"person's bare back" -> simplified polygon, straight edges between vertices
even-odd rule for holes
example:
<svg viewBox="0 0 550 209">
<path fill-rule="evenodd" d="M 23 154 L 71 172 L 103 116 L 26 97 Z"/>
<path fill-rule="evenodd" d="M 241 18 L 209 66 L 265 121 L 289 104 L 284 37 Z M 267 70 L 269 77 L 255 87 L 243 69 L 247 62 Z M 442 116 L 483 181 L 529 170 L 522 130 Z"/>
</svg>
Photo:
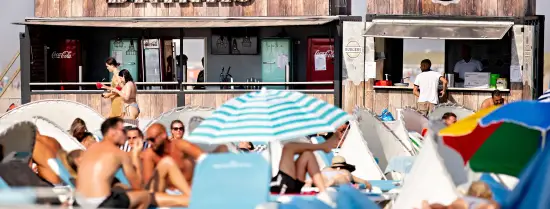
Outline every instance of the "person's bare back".
<svg viewBox="0 0 550 209">
<path fill-rule="evenodd" d="M 81 159 L 81 166 L 79 167 L 77 180 L 78 190 L 81 194 L 87 197 L 105 197 L 111 194 L 111 186 L 113 181 L 114 175 L 119 168 L 122 167 L 122 161 L 128 161 L 129 155 L 125 152 L 121 151 L 118 147 L 111 143 L 106 141 L 102 141 L 91 146 L 83 155 Z"/>
<path fill-rule="evenodd" d="M 143 188 L 141 174 L 140 176 L 141 165 L 139 157 L 143 143 L 135 142 L 133 148 L 137 148 L 129 155 L 118 148 L 123 144 L 126 138 L 123 125 L 123 120 L 119 118 L 109 118 L 101 125 L 101 131 L 104 136 L 103 141 L 93 145 L 82 155 L 80 165 L 78 169 L 76 188 L 78 193 L 77 198 L 77 202 L 84 207 L 97 208 L 140 208 L 144 209 L 149 206 L 150 198 L 149 193 L 143 190 L 138 191 Z M 122 168 L 133 190 L 128 192 L 121 190 L 116 190 L 112 189 L 112 184 L 115 174 L 119 168 Z"/>
<path fill-rule="evenodd" d="M 41 135 L 37 131 L 36 139 L 32 156 L 32 162 L 36 163 L 39 176 L 52 184 L 57 185 L 62 184 L 61 180 L 48 164 L 48 159 L 55 159 L 58 151 L 61 150 L 61 147 L 57 140 L 49 136 Z"/>
</svg>

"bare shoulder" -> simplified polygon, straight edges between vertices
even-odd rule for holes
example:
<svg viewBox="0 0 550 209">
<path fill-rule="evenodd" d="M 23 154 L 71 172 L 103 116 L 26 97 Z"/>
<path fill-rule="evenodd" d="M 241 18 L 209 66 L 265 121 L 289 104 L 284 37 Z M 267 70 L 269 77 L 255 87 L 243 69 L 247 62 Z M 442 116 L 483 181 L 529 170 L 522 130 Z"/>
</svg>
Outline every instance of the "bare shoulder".
<svg viewBox="0 0 550 209">
<path fill-rule="evenodd" d="M 145 151 L 141 152 L 140 157 L 140 158 L 145 159 L 152 159 L 156 156 L 156 152 L 155 154 L 152 149 L 148 148 L 150 149 L 146 149 Z"/>
</svg>

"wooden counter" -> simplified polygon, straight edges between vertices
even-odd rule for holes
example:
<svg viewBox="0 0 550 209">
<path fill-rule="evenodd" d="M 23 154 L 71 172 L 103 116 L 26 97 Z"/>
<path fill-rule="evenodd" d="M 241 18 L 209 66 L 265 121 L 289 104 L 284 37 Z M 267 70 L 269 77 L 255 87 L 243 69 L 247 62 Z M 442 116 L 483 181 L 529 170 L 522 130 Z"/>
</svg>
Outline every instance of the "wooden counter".
<svg viewBox="0 0 550 209">
<path fill-rule="evenodd" d="M 350 81 L 346 81 L 344 86 L 343 99 L 343 109 L 348 112 L 352 112 L 356 106 L 371 109 L 377 113 L 379 113 L 384 109 L 388 108 L 394 114 L 398 108 L 411 107 L 417 108 L 417 99 L 412 92 L 413 87 L 381 86 L 372 86 L 372 83 L 367 82 L 363 82 L 359 85 L 355 85 Z M 449 88 L 446 97 L 440 100 L 441 103 L 448 102 L 455 103 L 477 111 L 483 100 L 490 97 L 494 89 L 457 88 Z M 518 100 L 522 98 L 521 91 L 505 89 L 506 90 L 501 90 L 504 99 L 508 102 Z"/>
<path fill-rule="evenodd" d="M 177 100 L 178 94 L 184 94 L 176 91 L 173 93 L 139 93 L 138 91 L 137 99 L 141 112 L 139 117 L 143 119 L 151 119 L 156 117 L 165 112 L 177 107 Z M 102 98 L 100 93 L 65 93 L 62 91 L 58 91 L 54 93 L 33 93 L 31 96 L 31 101 L 35 101 L 49 99 L 62 99 L 74 101 L 87 105 L 99 112 L 104 116 L 108 116 L 110 109 L 110 100 Z M 188 106 L 218 107 L 227 101 L 244 93 L 241 92 L 215 93 L 202 93 L 198 91 L 195 91 L 191 93 L 185 93 L 185 105 Z M 334 94 L 326 94 L 316 93 L 314 94 L 307 94 L 309 95 L 326 101 L 332 104 L 334 103 Z"/>
<path fill-rule="evenodd" d="M 374 112 L 379 113 L 387 107 L 390 112 L 395 113 L 397 109 L 405 107 L 412 107 L 417 108 L 417 99 L 419 99 L 412 94 L 413 87 L 377 86 L 374 87 L 375 97 Z M 490 98 L 494 89 L 459 88 L 448 88 L 447 93 L 439 102 L 442 103 L 448 102 L 457 104 L 473 110 L 477 111 L 485 99 Z M 508 101 L 509 94 L 510 90 L 506 89 L 500 91 L 505 101 Z"/>
</svg>

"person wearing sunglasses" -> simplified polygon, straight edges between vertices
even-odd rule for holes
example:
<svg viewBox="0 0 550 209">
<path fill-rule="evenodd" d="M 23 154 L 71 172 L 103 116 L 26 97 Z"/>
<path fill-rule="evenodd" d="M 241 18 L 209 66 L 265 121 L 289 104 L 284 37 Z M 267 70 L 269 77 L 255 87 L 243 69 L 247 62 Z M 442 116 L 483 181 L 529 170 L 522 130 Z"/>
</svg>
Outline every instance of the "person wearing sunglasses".
<svg viewBox="0 0 550 209">
<path fill-rule="evenodd" d="M 504 103 L 504 99 L 502 96 L 500 91 L 498 90 L 496 90 L 492 92 L 491 98 L 489 98 L 485 99 L 481 105 L 480 109 L 485 109 L 494 106 L 503 105 Z"/>
<path fill-rule="evenodd" d="M 180 120 L 175 120 L 171 122 L 170 126 L 171 132 L 171 136 L 170 140 L 182 140 L 185 132 L 185 127 L 182 121 Z"/>
</svg>

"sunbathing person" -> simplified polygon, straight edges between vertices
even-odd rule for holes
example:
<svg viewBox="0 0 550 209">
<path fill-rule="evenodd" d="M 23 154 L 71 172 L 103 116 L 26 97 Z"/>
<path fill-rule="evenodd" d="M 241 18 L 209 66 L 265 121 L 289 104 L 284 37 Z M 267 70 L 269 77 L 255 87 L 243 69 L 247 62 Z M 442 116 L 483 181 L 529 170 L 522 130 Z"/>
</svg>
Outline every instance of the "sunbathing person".
<svg viewBox="0 0 550 209">
<path fill-rule="evenodd" d="M 325 181 L 326 186 L 335 186 L 343 184 L 364 184 L 368 190 L 373 188 L 368 181 L 362 179 L 352 175 L 352 172 L 355 171 L 355 166 L 347 163 L 344 157 L 340 156 L 335 156 L 332 160 L 331 166 L 325 168 L 321 171 Z M 311 181 L 309 178 L 306 182 L 306 185 L 311 185 Z"/>
<path fill-rule="evenodd" d="M 331 137 L 323 143 L 319 144 L 301 143 L 291 142 L 284 145 L 279 166 L 279 171 L 276 176 L 271 179 L 271 192 L 274 193 L 284 194 L 293 193 L 300 193 L 302 188 L 305 184 L 306 176 L 306 172 L 312 179 L 313 183 L 318 187 L 320 192 L 324 192 L 327 186 L 322 175 L 316 159 L 312 151 L 322 150 L 327 153 L 330 152 L 337 147 L 340 141 L 338 137 Z M 300 155 L 295 161 L 294 159 L 295 155 Z"/>
<path fill-rule="evenodd" d="M 69 173 L 70 177 L 72 180 L 76 180 L 77 176 L 78 166 L 80 165 L 81 161 L 81 157 L 84 150 L 80 150 L 78 149 L 72 151 L 68 153 L 63 150 L 60 150 L 57 154 L 58 158 Z"/>
<path fill-rule="evenodd" d="M 187 182 L 191 185 L 195 164 L 195 162 L 199 160 L 204 153 L 199 147 L 185 140 L 169 140 L 165 128 L 162 124 L 157 123 L 150 126 L 146 132 L 147 141 L 151 144 L 151 148 L 145 150 L 142 155 L 143 167 L 143 176 L 146 182 L 149 182 L 152 178 L 156 168 L 163 157 L 170 156 L 183 174 Z M 221 145 L 216 148 L 213 152 L 227 152 L 227 146 Z M 179 192 L 188 193 L 185 191 L 181 191 Z"/>
<path fill-rule="evenodd" d="M 103 141 L 97 143 L 91 146 L 81 157 L 76 182 L 76 189 L 78 193 L 76 197 L 77 202 L 82 206 L 88 208 L 134 208 L 145 209 L 149 206 L 151 199 L 150 195 L 148 191 L 143 190 L 143 184 L 140 172 L 141 168 L 141 163 L 139 157 L 141 149 L 135 149 L 129 154 L 119 149 L 126 139 L 126 135 L 124 132 L 124 123 L 122 119 L 116 117 L 105 120 L 101 126 L 101 131 L 103 135 Z M 112 190 L 112 184 L 115 174 L 119 168 L 122 168 L 133 190 L 129 191 L 119 190 Z M 136 147 L 142 146 L 136 143 Z"/>
<path fill-rule="evenodd" d="M 74 137 L 78 140 L 80 141 L 81 140 L 84 138 L 84 133 L 88 132 L 86 125 L 86 123 L 80 118 L 76 118 L 72 123 L 70 127 L 69 134 Z"/>
<path fill-rule="evenodd" d="M 61 145 L 57 141 L 57 140 L 53 138 L 48 136 L 42 135 L 37 131 L 35 144 L 34 149 L 32 155 L 32 161 L 28 164 L 32 169 L 32 163 L 36 164 L 39 177 L 49 182 L 54 185 L 62 185 L 62 182 L 58 175 L 54 172 L 48 163 L 48 159 L 55 159 L 59 150 L 62 150 Z"/>
<path fill-rule="evenodd" d="M 81 135 L 83 136 L 79 139 L 77 139 L 87 150 L 91 145 L 96 143 L 97 142 L 96 139 L 92 133 L 88 132 L 85 132 Z"/>
</svg>

